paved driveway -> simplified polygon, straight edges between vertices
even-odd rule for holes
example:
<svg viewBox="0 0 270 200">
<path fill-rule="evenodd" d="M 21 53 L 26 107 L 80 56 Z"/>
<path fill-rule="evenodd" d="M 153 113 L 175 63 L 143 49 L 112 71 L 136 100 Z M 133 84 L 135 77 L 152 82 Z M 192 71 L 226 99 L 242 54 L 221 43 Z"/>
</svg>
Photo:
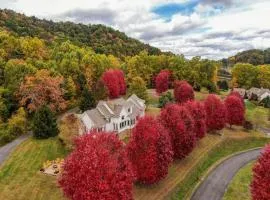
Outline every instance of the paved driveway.
<svg viewBox="0 0 270 200">
<path fill-rule="evenodd" d="M 1 147 L 0 148 L 0 166 L 4 161 L 9 155 L 17 146 L 31 136 L 29 135 L 31 134 L 27 134 L 23 135 L 19 137 L 11 142 Z"/>
<path fill-rule="evenodd" d="M 253 150 L 236 155 L 223 162 L 215 169 L 211 172 L 208 176 L 201 184 L 195 192 L 191 198 L 191 200 L 222 200 L 223 197 L 228 185 L 232 179 L 239 170 L 241 168 L 253 160 L 257 159 L 260 154 L 261 149 L 257 149 L 259 150 Z"/>
</svg>

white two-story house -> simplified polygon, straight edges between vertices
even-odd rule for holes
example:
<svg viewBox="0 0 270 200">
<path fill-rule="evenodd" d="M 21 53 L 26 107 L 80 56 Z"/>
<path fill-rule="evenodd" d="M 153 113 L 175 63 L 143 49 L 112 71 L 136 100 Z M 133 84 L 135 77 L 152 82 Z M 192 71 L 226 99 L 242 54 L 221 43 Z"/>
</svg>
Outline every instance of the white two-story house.
<svg viewBox="0 0 270 200">
<path fill-rule="evenodd" d="M 88 132 L 92 130 L 99 131 L 113 131 L 119 133 L 127 129 L 130 129 L 134 127 L 136 123 L 139 118 L 144 116 L 146 107 L 145 104 L 145 100 L 141 99 L 134 94 L 126 100 L 122 98 L 106 101 L 100 101 L 95 109 L 89 110 L 80 115 L 80 118 L 83 123 L 85 127 L 85 132 Z"/>
</svg>

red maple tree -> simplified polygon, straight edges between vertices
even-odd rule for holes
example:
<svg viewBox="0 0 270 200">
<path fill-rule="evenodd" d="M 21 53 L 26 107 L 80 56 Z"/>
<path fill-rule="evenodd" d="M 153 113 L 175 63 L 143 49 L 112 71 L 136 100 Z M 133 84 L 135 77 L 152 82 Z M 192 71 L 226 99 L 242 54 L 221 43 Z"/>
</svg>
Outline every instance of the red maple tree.
<svg viewBox="0 0 270 200">
<path fill-rule="evenodd" d="M 126 93 L 126 85 L 123 71 L 122 71 L 118 69 L 110 69 L 105 72 L 104 72 L 102 76 L 102 80 L 108 91 L 109 97 L 113 99 L 113 98 L 117 98 L 121 95 L 127 94 Z"/>
<path fill-rule="evenodd" d="M 204 105 L 206 113 L 206 122 L 207 130 L 209 131 L 213 131 L 220 130 L 224 128 L 226 124 L 226 109 L 224 104 L 221 100 L 220 98 L 213 94 L 209 94 L 204 103 Z"/>
<path fill-rule="evenodd" d="M 231 93 L 227 96 L 234 96 L 240 99 L 243 105 L 244 106 L 245 106 L 244 99 L 240 94 L 240 93 L 236 91 L 231 91 L 233 92 L 229 92 Z"/>
<path fill-rule="evenodd" d="M 143 117 L 145 118 L 141 118 L 136 126 L 132 131 L 132 136 L 130 141 L 128 145 L 128 154 L 133 166 L 134 172 L 136 176 L 137 181 L 144 184 L 151 184 L 156 183 L 165 177 L 168 173 L 168 169 L 173 157 L 173 153 L 170 139 L 168 131 L 164 128 L 162 124 L 152 117 L 148 116 Z"/>
<path fill-rule="evenodd" d="M 197 140 L 202 138 L 205 136 L 206 132 L 206 112 L 203 103 L 202 103 L 198 101 L 188 101 L 185 105 L 191 114 L 193 118 L 194 122 L 194 131 L 196 134 L 196 136 Z"/>
<path fill-rule="evenodd" d="M 174 158 L 177 159 L 181 159 L 185 157 L 192 151 L 195 146 L 196 140 L 196 136 L 194 132 L 194 123 L 193 119 L 191 115 L 185 106 L 181 106 L 176 104 L 169 104 L 164 107 L 161 112 L 160 119 L 163 124 L 169 131 L 172 143 L 174 154 Z"/>
<path fill-rule="evenodd" d="M 114 72 L 116 75 L 118 79 L 120 94 L 121 95 L 125 95 L 126 93 L 126 85 L 124 73 L 123 71 L 119 69 L 115 69 Z"/>
<path fill-rule="evenodd" d="M 270 145 L 267 145 L 262 152 L 260 157 L 257 162 L 253 168 L 253 179 L 251 185 L 251 189 L 252 199 L 255 200 L 269 200 L 270 198 Z"/>
<path fill-rule="evenodd" d="M 242 125 L 244 120 L 245 111 L 245 107 L 243 105 L 242 100 L 238 97 L 233 95 L 229 95 L 225 100 L 225 104 L 227 113 L 227 123 L 231 125 L 229 126 L 236 125 Z"/>
<path fill-rule="evenodd" d="M 155 78 L 155 83 L 156 91 L 157 93 L 161 93 L 167 91 L 169 88 L 169 83 L 171 74 L 169 70 L 162 70 Z"/>
<path fill-rule="evenodd" d="M 124 200 L 132 200 L 132 189 L 134 178 L 131 164 L 128 159 L 127 154 L 122 141 L 119 140 L 115 133 L 101 132 L 99 133 L 91 132 L 76 139 L 75 142 L 76 146 L 74 150 L 65 160 L 63 167 L 63 171 L 59 179 L 59 184 L 67 198 L 74 200 L 82 200 L 80 199 L 89 200 L 113 200 L 117 199 Z"/>
<path fill-rule="evenodd" d="M 180 103 L 184 103 L 190 100 L 194 100 L 194 91 L 192 87 L 188 82 L 184 81 L 175 81 L 174 86 L 174 95 L 176 102 Z"/>
</svg>

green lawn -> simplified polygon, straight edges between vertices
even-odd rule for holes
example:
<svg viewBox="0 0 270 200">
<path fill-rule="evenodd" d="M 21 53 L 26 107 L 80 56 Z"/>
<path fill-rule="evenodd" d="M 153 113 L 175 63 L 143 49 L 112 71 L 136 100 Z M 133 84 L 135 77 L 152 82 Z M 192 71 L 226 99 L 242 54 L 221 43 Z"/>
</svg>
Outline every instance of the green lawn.
<svg viewBox="0 0 270 200">
<path fill-rule="evenodd" d="M 60 143 L 57 138 L 53 138 L 45 140 L 37 140 L 31 138 L 19 145 L 19 146 L 3 164 L 0 168 L 0 199 L 11 200 L 56 200 L 62 199 L 62 195 L 60 189 L 56 187 L 56 178 L 42 174 L 39 171 L 45 161 L 49 160 L 53 160 L 59 157 L 63 158 L 67 152 Z"/>
<path fill-rule="evenodd" d="M 227 191 L 224 196 L 223 200 L 233 200 L 237 199 L 246 200 L 251 200 L 250 185 L 252 178 L 252 168 L 254 164 L 255 163 L 250 163 L 241 169 L 239 171 L 233 179 L 228 188 Z"/>
<path fill-rule="evenodd" d="M 261 106 L 258 106 L 251 102 L 247 100 L 245 103 L 246 107 L 246 119 L 252 121 L 254 125 L 260 126 L 268 128 L 270 128 L 270 121 L 268 121 L 268 115 L 269 109 L 265 108 Z"/>
</svg>

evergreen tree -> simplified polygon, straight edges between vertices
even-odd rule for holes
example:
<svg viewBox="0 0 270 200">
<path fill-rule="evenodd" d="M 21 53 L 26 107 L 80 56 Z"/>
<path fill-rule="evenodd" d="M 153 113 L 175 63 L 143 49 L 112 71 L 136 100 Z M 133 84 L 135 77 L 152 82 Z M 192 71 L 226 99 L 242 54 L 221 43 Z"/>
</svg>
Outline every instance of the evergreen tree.
<svg viewBox="0 0 270 200">
<path fill-rule="evenodd" d="M 158 107 L 161 108 L 165 107 L 166 105 L 167 104 L 173 101 L 173 98 L 171 92 L 168 92 L 160 96 L 159 101 Z"/>
<path fill-rule="evenodd" d="M 39 110 L 37 110 L 34 116 L 33 123 L 33 131 L 34 137 L 40 139 L 44 139 L 58 135 L 59 131 L 57 125 L 56 119 L 53 112 L 51 111 L 49 107 L 46 106 L 42 106 Z"/>
<path fill-rule="evenodd" d="M 95 107 L 95 100 L 92 93 L 86 88 L 83 89 L 83 90 L 81 99 L 79 107 L 82 111 L 85 111 Z"/>
</svg>

